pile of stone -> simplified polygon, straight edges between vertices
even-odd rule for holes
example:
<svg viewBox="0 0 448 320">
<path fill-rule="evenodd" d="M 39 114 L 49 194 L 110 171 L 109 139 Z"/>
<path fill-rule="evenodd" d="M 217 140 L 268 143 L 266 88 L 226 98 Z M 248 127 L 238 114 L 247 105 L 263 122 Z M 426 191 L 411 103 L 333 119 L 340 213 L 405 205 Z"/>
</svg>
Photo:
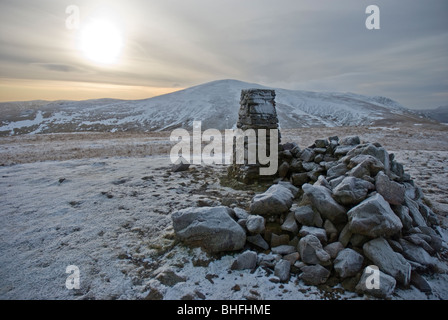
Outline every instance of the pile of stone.
<svg viewBox="0 0 448 320">
<path fill-rule="evenodd" d="M 201 247 L 210 252 L 243 251 L 236 259 L 231 269 L 252 269 L 260 267 L 272 270 L 278 281 L 287 282 L 293 272 L 308 285 L 335 284 L 340 283 L 348 290 L 383 298 L 391 296 L 397 286 L 405 288 L 413 285 L 425 293 L 431 292 L 431 288 L 421 275 L 425 273 L 447 273 L 448 268 L 442 254 L 448 248 L 441 236 L 436 215 L 424 202 L 422 192 L 405 172 L 402 165 L 378 143 L 362 143 L 357 136 L 342 138 L 334 137 L 316 140 L 312 146 L 302 149 L 292 142 L 280 146 L 278 180 L 263 193 L 256 195 L 245 210 L 239 208 L 215 207 L 188 208 L 172 214 L 173 224 L 177 237 L 187 244 Z M 370 282 L 375 271 L 379 285 Z"/>
</svg>

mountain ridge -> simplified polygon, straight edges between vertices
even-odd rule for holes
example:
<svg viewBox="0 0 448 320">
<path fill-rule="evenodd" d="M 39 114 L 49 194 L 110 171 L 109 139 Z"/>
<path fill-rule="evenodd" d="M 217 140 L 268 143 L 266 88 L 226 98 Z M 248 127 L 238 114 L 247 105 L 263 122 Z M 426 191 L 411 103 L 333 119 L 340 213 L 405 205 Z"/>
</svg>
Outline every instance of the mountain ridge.
<svg viewBox="0 0 448 320">
<path fill-rule="evenodd" d="M 370 125 L 385 123 L 399 123 L 403 121 L 429 121 L 417 113 L 386 97 L 378 96 L 366 96 L 348 92 L 318 92 L 267 87 L 259 84 L 230 79 L 212 81 L 167 94 L 140 100 L 98 99 L 79 101 L 62 100 L 49 102 L 39 100 L 35 103 L 31 102 L 14 102 L 0 103 L 1 114 L 0 119 L 0 136 L 24 134 L 92 131 L 101 132 L 132 131 L 144 132 L 172 130 L 179 127 L 190 129 L 194 121 L 203 121 L 202 129 L 215 128 L 220 130 L 233 127 L 237 120 L 241 90 L 250 88 L 271 89 L 276 90 L 276 103 L 280 128 L 349 126 Z"/>
</svg>

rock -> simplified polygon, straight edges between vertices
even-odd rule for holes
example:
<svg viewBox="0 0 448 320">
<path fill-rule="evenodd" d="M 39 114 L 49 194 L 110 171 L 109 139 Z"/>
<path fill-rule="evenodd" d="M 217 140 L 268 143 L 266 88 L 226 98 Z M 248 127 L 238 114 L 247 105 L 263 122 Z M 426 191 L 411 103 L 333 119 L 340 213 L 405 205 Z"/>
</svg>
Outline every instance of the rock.
<svg viewBox="0 0 448 320">
<path fill-rule="evenodd" d="M 431 294 L 432 293 L 432 289 L 428 282 L 424 279 L 421 275 L 414 271 L 412 271 L 411 276 L 411 285 L 415 286 L 416 288 L 422 292 L 427 294 Z"/>
<path fill-rule="evenodd" d="M 291 176 L 293 186 L 300 187 L 305 184 L 309 181 L 309 177 L 307 173 L 296 173 Z"/>
<path fill-rule="evenodd" d="M 295 187 L 294 185 L 287 181 L 279 181 L 278 184 L 290 190 L 294 197 L 294 198 L 298 195 L 299 191 L 299 188 Z"/>
<path fill-rule="evenodd" d="M 425 219 L 424 219 L 419 210 L 419 206 L 416 202 L 405 195 L 405 199 L 404 201 L 405 205 L 409 208 L 409 213 L 412 218 L 413 222 L 413 225 L 418 226 L 427 226 Z"/>
<path fill-rule="evenodd" d="M 329 144 L 328 140 L 326 139 L 316 139 L 314 143 L 316 148 L 326 148 Z"/>
<path fill-rule="evenodd" d="M 330 260 L 330 255 L 323 249 L 321 244 L 319 240 L 316 236 L 310 234 L 300 239 L 298 247 L 300 256 L 303 262 L 307 264 L 328 264 Z"/>
<path fill-rule="evenodd" d="M 285 255 L 287 255 L 293 253 L 297 251 L 295 247 L 290 245 L 279 245 L 281 246 L 273 247 L 272 246 L 271 251 L 276 254 Z"/>
<path fill-rule="evenodd" d="M 339 252 L 339 253 L 334 261 L 334 268 L 337 273 L 341 278 L 345 278 L 354 276 L 361 270 L 364 260 L 363 256 L 358 253 L 350 248 L 346 248 Z"/>
<path fill-rule="evenodd" d="M 372 196 L 365 200 L 355 207 L 350 210 L 347 214 L 349 218 L 349 228 L 351 232 L 360 234 L 374 238 L 382 236 L 388 237 L 400 231 L 403 226 L 399 218 L 394 213 L 389 205 L 380 194 Z"/>
<path fill-rule="evenodd" d="M 436 268 L 438 264 L 436 258 L 430 256 L 426 250 L 421 247 L 411 243 L 403 239 L 400 239 L 399 242 L 403 248 L 403 256 L 407 259 L 418 263 L 426 267 Z"/>
<path fill-rule="evenodd" d="M 345 177 L 333 190 L 333 194 L 335 199 L 340 203 L 346 205 L 351 205 L 359 203 L 365 199 L 369 190 L 373 190 L 374 188 L 373 184 L 364 180 L 358 178 L 352 177 Z"/>
<path fill-rule="evenodd" d="M 334 166 L 333 166 L 327 170 L 327 178 L 329 179 L 341 176 L 342 176 L 349 171 L 345 163 L 342 162 L 338 164 Z"/>
<path fill-rule="evenodd" d="M 281 226 L 281 229 L 295 234 L 298 232 L 298 227 L 295 218 L 295 213 L 291 211 L 292 212 L 289 212 L 284 222 Z"/>
<path fill-rule="evenodd" d="M 281 260 L 281 255 L 275 255 L 271 253 L 267 254 L 259 254 L 258 256 L 258 260 L 257 264 L 262 267 L 266 267 L 272 269 L 274 268 L 277 262 Z"/>
<path fill-rule="evenodd" d="M 412 235 L 405 236 L 404 239 L 422 248 L 430 254 L 432 255 L 435 254 L 435 250 L 431 247 L 427 241 L 430 241 L 432 237 L 421 234 L 410 234 Z M 425 238 L 425 239 L 423 238 L 424 236 Z"/>
<path fill-rule="evenodd" d="M 249 232 L 253 235 L 262 233 L 265 229 L 265 218 L 261 216 L 257 215 L 249 215 L 246 222 L 246 227 Z"/>
<path fill-rule="evenodd" d="M 375 183 L 376 191 L 383 196 L 386 201 L 393 205 L 401 205 L 404 201 L 405 191 L 405 187 L 397 182 L 391 181 L 387 175 L 384 172 L 380 171 L 377 175 L 375 179 Z"/>
<path fill-rule="evenodd" d="M 252 251 L 245 251 L 237 257 L 237 258 L 233 263 L 231 267 L 231 270 L 236 270 L 255 269 L 257 264 L 257 253 Z"/>
<path fill-rule="evenodd" d="M 346 248 L 352 236 L 352 232 L 351 232 L 349 227 L 349 223 L 347 223 L 341 231 L 339 235 L 338 241 Z"/>
<path fill-rule="evenodd" d="M 291 265 L 289 261 L 285 260 L 280 260 L 275 266 L 274 271 L 274 275 L 278 277 L 279 278 L 281 282 L 288 282 L 290 277 L 290 271 Z"/>
<path fill-rule="evenodd" d="M 150 288 L 150 290 L 148 294 L 145 298 L 144 300 L 163 300 L 163 295 L 158 289 L 154 288 Z"/>
<path fill-rule="evenodd" d="M 332 259 L 334 259 L 337 257 L 338 253 L 344 249 L 344 246 L 339 242 L 334 242 L 325 246 L 323 249 L 329 254 Z"/>
<path fill-rule="evenodd" d="M 320 186 L 313 186 L 309 184 L 306 184 L 301 187 L 305 193 L 309 198 L 314 208 L 316 208 L 324 219 L 328 219 L 334 223 L 343 223 L 347 221 L 347 216 L 345 208 L 339 204 L 333 199 L 331 191 L 324 187 Z"/>
<path fill-rule="evenodd" d="M 173 270 L 169 269 L 164 269 L 166 270 L 162 270 L 156 277 L 156 281 L 157 279 L 163 285 L 171 287 L 180 282 L 184 282 L 186 281 L 186 277 L 180 276 L 176 274 Z"/>
<path fill-rule="evenodd" d="M 263 238 L 260 234 L 257 234 L 253 236 L 247 236 L 247 242 L 248 242 L 264 250 L 268 250 L 269 249 L 269 245 L 268 244 Z"/>
<path fill-rule="evenodd" d="M 402 223 L 403 227 L 403 230 L 408 230 L 412 228 L 412 223 L 413 221 L 410 215 L 409 214 L 409 208 L 405 206 L 399 205 L 391 207 L 396 215 L 397 215 Z"/>
<path fill-rule="evenodd" d="M 302 206 L 297 208 L 294 212 L 295 218 L 300 224 L 304 225 L 313 226 L 314 224 L 314 212 L 311 206 L 307 205 L 309 206 Z"/>
<path fill-rule="evenodd" d="M 284 256 L 283 255 L 283 259 L 290 262 L 291 266 L 295 264 L 294 263 L 298 260 L 299 260 L 300 256 L 298 252 L 294 252 L 289 254 L 288 254 Z"/>
<path fill-rule="evenodd" d="M 180 172 L 188 170 L 190 166 L 190 163 L 185 159 L 181 157 L 180 157 L 172 167 L 171 170 L 173 172 Z"/>
<path fill-rule="evenodd" d="M 305 148 L 301 153 L 300 156 L 301 160 L 306 161 L 304 162 L 309 162 L 313 161 L 315 155 L 313 150 L 309 148 Z"/>
<path fill-rule="evenodd" d="M 376 176 L 380 170 L 384 170 L 384 165 L 381 161 L 374 157 L 370 155 L 361 154 L 354 157 L 350 159 L 349 165 L 347 167 L 352 170 L 348 174 L 356 177 L 361 178 L 366 175 Z"/>
<path fill-rule="evenodd" d="M 299 277 L 308 285 L 318 285 L 322 284 L 326 282 L 330 275 L 330 271 L 326 269 L 326 268 L 320 265 L 312 265 L 310 266 L 305 266 L 301 268 L 302 273 L 301 273 Z"/>
<path fill-rule="evenodd" d="M 284 178 L 288 174 L 289 168 L 290 167 L 288 163 L 289 162 L 284 162 L 279 166 L 278 171 L 278 173 L 279 177 Z"/>
<path fill-rule="evenodd" d="M 267 191 L 261 194 L 255 196 L 252 200 L 250 206 L 250 212 L 255 215 L 279 215 L 283 213 L 288 212 L 292 205 L 294 197 L 289 189 L 279 184 L 275 184 L 270 187 Z"/>
<path fill-rule="evenodd" d="M 337 157 L 344 156 L 351 151 L 354 147 L 353 145 L 349 145 L 343 146 L 340 145 L 335 148 L 334 155 Z"/>
<path fill-rule="evenodd" d="M 239 220 L 242 219 L 247 219 L 249 217 L 249 213 L 245 210 L 237 207 L 236 206 L 233 210 L 237 219 Z"/>
<path fill-rule="evenodd" d="M 307 235 L 311 234 L 317 237 L 321 243 L 326 243 L 327 241 L 327 235 L 325 229 L 321 228 L 319 228 L 303 225 L 305 226 L 302 226 L 299 232 L 299 234 L 301 237 L 305 237 Z"/>
<path fill-rule="evenodd" d="M 337 240 L 338 236 L 338 231 L 334 225 L 330 220 L 325 220 L 325 222 L 323 226 L 327 235 L 328 241 L 329 242 L 333 242 Z"/>
<path fill-rule="evenodd" d="M 246 234 L 243 228 L 230 217 L 231 209 L 223 206 L 213 207 L 188 208 L 172 213 L 173 226 L 177 237 L 187 245 L 203 247 L 206 251 L 214 252 L 239 250 L 244 247 L 246 239 Z"/>
<path fill-rule="evenodd" d="M 339 141 L 340 145 L 348 145 L 352 146 L 354 145 L 358 145 L 362 142 L 360 142 L 360 138 L 357 136 L 349 136 L 342 138 L 343 139 Z"/>
<path fill-rule="evenodd" d="M 411 270 L 411 266 L 401 254 L 394 252 L 388 243 L 384 238 L 377 238 L 366 243 L 363 247 L 363 251 L 365 256 L 378 266 L 380 270 L 392 276 L 399 282 L 405 286 L 408 286 L 410 282 Z"/>
<path fill-rule="evenodd" d="M 290 240 L 289 241 L 289 236 L 286 234 L 278 235 L 274 233 L 271 236 L 271 247 L 276 247 L 282 245 L 288 245 Z"/>
<path fill-rule="evenodd" d="M 364 270 L 359 282 L 356 287 L 355 290 L 360 293 L 368 294 L 378 298 L 385 299 L 390 297 L 394 291 L 396 284 L 396 280 L 391 276 L 385 273 L 380 270 L 374 269 L 370 266 L 367 266 Z"/>
</svg>

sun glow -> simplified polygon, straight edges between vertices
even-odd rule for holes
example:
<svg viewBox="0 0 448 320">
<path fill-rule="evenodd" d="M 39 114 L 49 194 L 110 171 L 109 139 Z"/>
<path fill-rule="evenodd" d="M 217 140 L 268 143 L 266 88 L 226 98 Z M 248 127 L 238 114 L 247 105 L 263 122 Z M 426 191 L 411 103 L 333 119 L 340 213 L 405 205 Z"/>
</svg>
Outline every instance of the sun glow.
<svg viewBox="0 0 448 320">
<path fill-rule="evenodd" d="M 111 64 L 116 63 L 121 51 L 123 44 L 122 34 L 118 28 L 111 23 L 105 20 L 96 20 L 88 24 L 81 30 L 80 39 L 80 49 L 87 58 L 92 61 L 101 64 Z"/>
</svg>

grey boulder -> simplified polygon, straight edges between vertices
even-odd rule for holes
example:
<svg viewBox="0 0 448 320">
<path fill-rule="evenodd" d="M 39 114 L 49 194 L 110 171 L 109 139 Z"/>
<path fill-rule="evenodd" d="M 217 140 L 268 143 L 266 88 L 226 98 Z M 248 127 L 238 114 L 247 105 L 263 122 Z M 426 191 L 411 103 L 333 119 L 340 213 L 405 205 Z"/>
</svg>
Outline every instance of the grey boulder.
<svg viewBox="0 0 448 320">
<path fill-rule="evenodd" d="M 338 203 L 333 199 L 331 191 L 325 187 L 321 186 L 313 186 L 309 184 L 305 184 L 301 187 L 305 193 L 310 199 L 312 204 L 317 210 L 321 215 L 324 219 L 328 219 L 334 223 L 343 223 L 347 221 L 347 217 L 346 210 L 343 206 Z"/>
<path fill-rule="evenodd" d="M 255 215 L 279 215 L 283 213 L 288 212 L 292 205 L 294 197 L 292 193 L 289 189 L 282 185 L 277 184 L 271 186 L 267 191 L 261 194 L 256 195 L 252 200 L 250 206 L 250 212 Z"/>
<path fill-rule="evenodd" d="M 173 227 L 177 237 L 183 242 L 188 245 L 204 248 L 206 251 L 213 252 L 241 250 L 244 246 L 246 241 L 246 234 L 243 228 L 231 218 L 232 211 L 229 207 L 219 206 L 217 207 L 195 207 L 183 209 L 172 214 Z"/>
<path fill-rule="evenodd" d="M 380 194 L 377 194 L 368 198 L 355 207 L 350 210 L 347 214 L 349 218 L 349 230 L 353 233 L 359 234 L 374 238 L 385 236 L 390 236 L 400 231 L 403 226 L 399 218 L 394 213 L 389 205 Z"/>
</svg>

